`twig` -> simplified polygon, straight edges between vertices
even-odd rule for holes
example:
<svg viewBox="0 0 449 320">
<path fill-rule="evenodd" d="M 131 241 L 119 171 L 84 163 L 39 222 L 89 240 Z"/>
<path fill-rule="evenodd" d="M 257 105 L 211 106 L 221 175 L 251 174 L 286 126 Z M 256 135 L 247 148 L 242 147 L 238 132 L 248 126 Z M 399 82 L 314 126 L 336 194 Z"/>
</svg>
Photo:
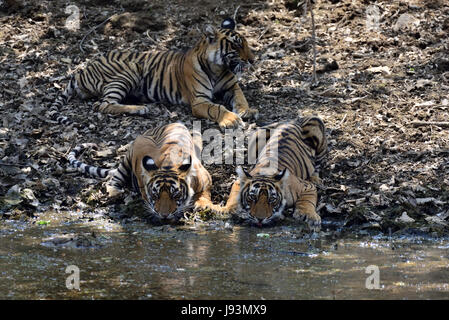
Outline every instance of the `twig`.
<svg viewBox="0 0 449 320">
<path fill-rule="evenodd" d="M 80 42 L 79 47 L 82 53 L 85 53 L 84 48 L 83 50 L 82 45 L 87 36 L 91 34 L 94 30 L 98 28 L 107 22 L 117 14 L 115 14 L 109 17 L 98 25 L 90 29 L 86 35 L 84 36 Z"/>
<path fill-rule="evenodd" d="M 314 85 L 317 81 L 316 68 L 316 58 L 317 54 L 316 49 L 316 43 L 315 26 L 313 10 L 312 6 L 314 3 L 314 1 L 308 0 L 303 0 L 305 1 L 298 2 L 298 7 L 302 6 L 303 7 L 304 15 L 307 15 L 307 11 L 309 11 L 311 16 L 312 37 L 311 39 L 313 46 L 313 71 L 312 73 L 313 77 L 313 81 Z"/>
<path fill-rule="evenodd" d="M 64 158 L 64 160 L 67 156 L 72 150 L 76 145 L 77 141 L 78 140 L 74 139 L 73 140 L 70 147 L 69 148 L 63 155 L 61 152 L 60 155 L 62 154 L 62 158 Z M 55 151 L 57 151 L 56 149 Z"/>
<path fill-rule="evenodd" d="M 435 125 L 433 126 L 438 126 L 444 128 L 449 128 L 449 122 L 442 122 L 428 121 L 430 122 L 422 121 L 412 121 L 411 124 L 413 127 L 428 126 Z"/>
<path fill-rule="evenodd" d="M 28 167 L 28 165 L 16 163 L 12 164 L 13 163 L 6 163 L 0 162 L 0 166 L 5 166 L 20 167 Z"/>
<path fill-rule="evenodd" d="M 301 49 L 307 45 L 308 45 L 311 40 L 312 39 L 308 39 L 304 41 L 305 42 L 299 45 L 294 45 L 291 43 L 286 45 L 286 48 L 289 49 Z"/>
<path fill-rule="evenodd" d="M 262 38 L 269 29 L 268 27 L 264 29 L 260 35 L 257 40 L 258 41 Z"/>
<path fill-rule="evenodd" d="M 152 42 L 157 45 L 160 45 L 160 43 L 159 43 L 152 38 L 149 34 L 149 30 L 147 30 L 146 33 L 145 33 L 149 40 L 150 38 L 151 42 Z"/>
<path fill-rule="evenodd" d="M 233 16 L 233 20 L 236 21 L 236 16 L 238 11 L 240 7 L 240 5 L 238 5 L 235 11 Z"/>
<path fill-rule="evenodd" d="M 313 82 L 315 83 L 317 82 L 316 69 L 316 58 L 317 54 L 316 49 L 316 42 L 315 29 L 314 16 L 312 6 L 310 3 L 310 0 L 307 0 L 308 5 L 311 17 L 312 30 L 312 34 L 313 52 L 314 56 L 313 57 Z"/>
</svg>

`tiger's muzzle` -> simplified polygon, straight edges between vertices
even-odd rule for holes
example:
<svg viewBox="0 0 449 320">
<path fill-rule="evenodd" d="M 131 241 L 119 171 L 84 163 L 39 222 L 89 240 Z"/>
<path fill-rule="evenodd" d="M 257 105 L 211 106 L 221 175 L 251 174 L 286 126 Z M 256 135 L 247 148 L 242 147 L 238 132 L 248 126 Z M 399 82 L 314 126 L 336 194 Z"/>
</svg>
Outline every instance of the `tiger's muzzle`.
<svg viewBox="0 0 449 320">
<path fill-rule="evenodd" d="M 177 205 L 176 201 L 171 198 L 168 190 L 163 189 L 160 193 L 159 198 L 155 203 L 155 210 L 158 214 L 163 220 L 170 220 L 173 218 L 173 214 L 177 209 Z"/>
<path fill-rule="evenodd" d="M 253 58 L 248 58 L 246 61 L 242 59 L 241 58 L 237 52 L 233 52 L 226 54 L 223 58 L 225 64 L 234 74 L 238 74 L 243 72 L 247 70 L 251 64 L 255 63 Z"/>
<path fill-rule="evenodd" d="M 250 222 L 257 227 L 270 226 L 274 224 L 274 222 L 278 220 L 275 214 L 277 210 L 276 209 L 274 204 L 269 201 L 268 194 L 266 190 L 262 190 L 257 201 L 250 204 L 249 214 Z"/>
</svg>

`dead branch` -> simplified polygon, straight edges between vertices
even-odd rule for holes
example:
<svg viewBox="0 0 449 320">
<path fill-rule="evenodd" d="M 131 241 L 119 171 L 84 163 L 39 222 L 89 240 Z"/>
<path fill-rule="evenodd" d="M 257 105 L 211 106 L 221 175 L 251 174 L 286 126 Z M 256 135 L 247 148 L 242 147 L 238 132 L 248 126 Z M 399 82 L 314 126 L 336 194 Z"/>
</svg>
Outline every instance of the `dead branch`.
<svg viewBox="0 0 449 320">
<path fill-rule="evenodd" d="M 449 128 L 449 122 L 444 122 L 426 121 L 414 121 L 410 123 L 413 127 L 428 126 L 436 126 L 444 128 Z"/>
<path fill-rule="evenodd" d="M 298 7 L 302 5 L 303 9 L 304 15 L 307 15 L 307 11 L 309 11 L 311 16 L 311 21 L 312 35 L 311 39 L 313 47 L 313 73 L 312 71 L 313 79 L 313 83 L 317 83 L 316 66 L 316 58 L 317 54 L 316 47 L 316 41 L 315 24 L 314 19 L 313 8 L 312 7 L 315 2 L 311 0 L 305 0 L 301 2 L 298 2 Z"/>
<path fill-rule="evenodd" d="M 84 48 L 83 50 L 82 45 L 88 35 L 89 35 L 95 30 L 106 23 L 113 18 L 113 17 L 117 15 L 115 14 L 109 17 L 105 20 L 96 26 L 90 29 L 86 35 L 84 36 L 80 42 L 79 47 L 82 53 L 84 53 Z"/>
<path fill-rule="evenodd" d="M 315 83 L 317 82 L 316 69 L 316 58 L 317 54 L 316 49 L 316 42 L 315 29 L 314 16 L 313 12 L 312 5 L 310 2 L 310 0 L 307 0 L 308 5 L 311 17 L 312 31 L 312 36 L 313 52 L 314 56 L 313 57 L 313 82 Z"/>
<path fill-rule="evenodd" d="M 237 13 L 240 7 L 240 6 L 239 4 L 235 10 L 233 17 L 233 20 L 236 21 L 236 19 Z"/>
</svg>

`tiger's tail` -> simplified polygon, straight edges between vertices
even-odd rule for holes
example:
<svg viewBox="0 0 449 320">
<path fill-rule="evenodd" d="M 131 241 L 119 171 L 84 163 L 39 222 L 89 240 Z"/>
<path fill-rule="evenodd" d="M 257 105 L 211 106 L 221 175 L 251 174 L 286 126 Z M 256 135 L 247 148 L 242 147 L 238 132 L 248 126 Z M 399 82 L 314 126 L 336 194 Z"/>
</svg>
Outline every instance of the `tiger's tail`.
<svg viewBox="0 0 449 320">
<path fill-rule="evenodd" d="M 76 159 L 76 158 L 81 152 L 87 148 L 95 147 L 97 145 L 90 143 L 86 143 L 76 147 L 68 154 L 67 158 L 71 166 L 75 168 L 80 172 L 91 176 L 97 178 L 106 178 L 116 170 L 113 169 L 107 169 L 94 166 L 88 165 Z"/>
<path fill-rule="evenodd" d="M 74 95 L 76 87 L 76 80 L 74 76 L 72 76 L 65 90 L 58 96 L 49 109 L 47 113 L 47 117 L 54 121 L 58 121 L 58 124 L 67 125 L 74 123 L 65 116 L 60 115 L 60 111 L 61 107 L 67 103 Z"/>
</svg>

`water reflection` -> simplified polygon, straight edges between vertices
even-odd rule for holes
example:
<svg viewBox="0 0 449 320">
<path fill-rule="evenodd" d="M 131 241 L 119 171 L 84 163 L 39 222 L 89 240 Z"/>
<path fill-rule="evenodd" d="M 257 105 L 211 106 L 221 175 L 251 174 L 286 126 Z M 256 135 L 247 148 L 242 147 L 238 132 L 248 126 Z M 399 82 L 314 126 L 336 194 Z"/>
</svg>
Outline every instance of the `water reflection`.
<svg viewBox="0 0 449 320">
<path fill-rule="evenodd" d="M 270 237 L 257 237 L 260 229 L 244 227 L 234 227 L 233 231 L 205 226 L 169 227 L 153 227 L 143 223 L 120 225 L 97 226 L 88 221 L 84 223 L 53 223 L 49 226 L 27 225 L 11 228 L 10 222 L 2 221 L 0 225 L 0 298 L 15 299 L 57 299 L 61 298 L 90 299 L 319 299 L 384 299 L 449 298 L 448 280 L 449 276 L 447 248 L 449 241 L 428 241 L 409 239 L 379 239 L 373 240 L 341 239 L 328 241 L 324 238 L 312 240 L 303 237 L 295 232 L 295 227 L 277 227 L 264 230 Z M 64 269 L 69 265 L 76 265 L 80 268 L 81 291 L 69 290 L 65 287 L 66 274 Z M 368 290 L 365 285 L 367 277 L 366 268 L 371 265 L 379 266 L 380 290 Z M 86 235 L 89 248 L 76 248 L 76 244 L 71 246 L 61 246 L 60 235 Z M 44 245 L 43 239 L 59 239 L 56 246 Z"/>
</svg>

